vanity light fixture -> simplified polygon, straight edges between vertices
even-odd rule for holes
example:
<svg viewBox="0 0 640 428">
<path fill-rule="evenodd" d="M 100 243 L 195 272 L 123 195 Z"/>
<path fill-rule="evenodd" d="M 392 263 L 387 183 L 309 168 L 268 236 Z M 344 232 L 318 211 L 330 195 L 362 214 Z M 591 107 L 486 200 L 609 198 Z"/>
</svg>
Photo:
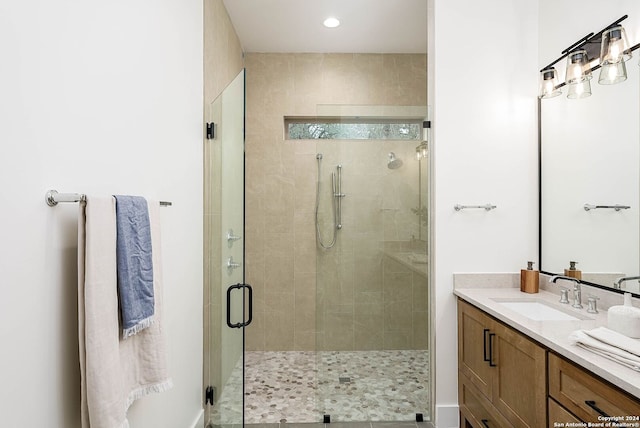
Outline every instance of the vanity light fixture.
<svg viewBox="0 0 640 428">
<path fill-rule="evenodd" d="M 563 51 L 562 56 L 540 70 L 540 98 L 550 98 L 559 95 L 563 86 L 568 86 L 568 98 L 573 99 L 585 98 L 591 95 L 591 86 L 589 81 L 592 77 L 592 72 L 600 68 L 598 83 L 608 85 L 623 82 L 627 78 L 625 61 L 631 58 L 632 52 L 640 47 L 640 43 L 629 47 L 625 30 L 620 23 L 629 16 L 625 15 L 598 32 L 588 34 Z M 566 67 L 565 82 L 558 83 L 558 74 L 553 65 L 566 58 Z"/>
<path fill-rule="evenodd" d="M 323 25 L 328 28 L 335 28 L 339 26 L 340 24 L 340 20 L 334 17 L 328 17 L 323 21 Z"/>
</svg>

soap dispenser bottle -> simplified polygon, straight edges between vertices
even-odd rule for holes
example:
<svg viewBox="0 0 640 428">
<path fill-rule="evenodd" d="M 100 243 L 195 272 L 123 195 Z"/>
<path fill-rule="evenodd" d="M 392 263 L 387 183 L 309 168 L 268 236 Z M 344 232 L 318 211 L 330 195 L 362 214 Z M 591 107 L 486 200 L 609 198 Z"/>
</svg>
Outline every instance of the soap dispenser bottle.
<svg viewBox="0 0 640 428">
<path fill-rule="evenodd" d="M 631 293 L 624 293 L 624 305 L 614 306 L 610 307 L 607 312 L 608 324 L 608 328 L 631 338 L 640 338 L 640 308 L 634 307 L 631 301 Z"/>
<path fill-rule="evenodd" d="M 528 260 L 527 265 L 527 269 L 521 269 L 521 291 L 527 293 L 538 293 L 539 289 L 539 271 L 533 270 L 533 266 L 534 262 Z"/>
<path fill-rule="evenodd" d="M 569 269 L 564 269 L 564 275 L 568 277 L 574 278 L 580 280 L 582 279 L 582 272 L 576 268 L 577 261 L 569 261 L 570 265 Z"/>
</svg>

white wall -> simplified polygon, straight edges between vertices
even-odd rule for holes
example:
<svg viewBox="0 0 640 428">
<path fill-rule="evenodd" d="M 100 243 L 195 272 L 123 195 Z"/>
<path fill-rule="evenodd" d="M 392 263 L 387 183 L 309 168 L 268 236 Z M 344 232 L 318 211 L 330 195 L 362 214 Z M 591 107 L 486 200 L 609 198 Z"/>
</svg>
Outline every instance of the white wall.
<svg viewBox="0 0 640 428">
<path fill-rule="evenodd" d="M 77 350 L 76 231 L 78 204 L 69 204 L 51 208 L 44 204 L 44 192 L 52 187 L 63 192 L 140 194 L 173 202 L 173 207 L 161 209 L 162 226 L 168 358 L 175 389 L 140 400 L 130 411 L 131 427 L 188 427 L 198 418 L 201 406 L 202 323 L 202 1 L 139 0 L 106 2 L 61 0 L 55 2 L 8 0 L 0 2 L 0 179 L 1 189 L 0 228 L 0 363 L 2 426 L 27 426 L 38 421 L 52 427 L 79 427 L 79 374 Z"/>
<path fill-rule="evenodd" d="M 434 106 L 433 129 L 434 143 L 432 151 L 435 165 L 434 179 L 435 253 L 436 405 L 436 423 L 439 428 L 457 426 L 457 378 L 456 311 L 452 273 L 457 272 L 515 272 L 525 266 L 527 260 L 537 261 L 537 119 L 536 114 L 538 66 L 537 55 L 538 31 L 538 2 L 515 2 L 511 0 L 492 0 L 480 2 L 467 0 L 432 0 L 434 19 L 429 42 L 430 79 L 429 104 Z M 476 210 L 457 212 L 452 208 L 456 204 L 495 204 L 498 208 L 492 211 Z"/>
</svg>

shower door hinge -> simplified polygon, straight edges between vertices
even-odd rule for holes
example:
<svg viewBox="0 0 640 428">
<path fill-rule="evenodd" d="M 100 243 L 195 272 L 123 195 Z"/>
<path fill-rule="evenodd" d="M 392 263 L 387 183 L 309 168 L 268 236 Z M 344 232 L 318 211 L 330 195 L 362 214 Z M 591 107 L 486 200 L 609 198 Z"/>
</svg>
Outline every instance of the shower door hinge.
<svg viewBox="0 0 640 428">
<path fill-rule="evenodd" d="M 206 139 L 210 140 L 215 138 L 215 123 L 211 122 L 212 123 L 206 123 Z"/>
<path fill-rule="evenodd" d="M 207 386 L 206 390 L 205 391 L 205 405 L 210 404 L 210 405 L 214 405 L 215 397 L 215 388 L 212 386 Z"/>
</svg>

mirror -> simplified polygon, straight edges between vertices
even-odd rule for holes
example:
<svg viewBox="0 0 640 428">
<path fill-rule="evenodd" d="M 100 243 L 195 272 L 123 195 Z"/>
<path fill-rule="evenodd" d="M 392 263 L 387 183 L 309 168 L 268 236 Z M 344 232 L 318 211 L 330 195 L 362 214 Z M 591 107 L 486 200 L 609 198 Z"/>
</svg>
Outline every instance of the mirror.
<svg viewBox="0 0 640 428">
<path fill-rule="evenodd" d="M 634 57 L 626 63 L 628 79 L 617 85 L 598 85 L 599 70 L 594 71 L 591 83 L 593 95 L 582 99 L 566 99 L 567 87 L 563 88 L 563 96 L 540 100 L 540 192 L 540 270 L 551 274 L 564 274 L 571 260 L 578 262 L 576 268 L 582 271 L 582 281 L 613 288 L 616 278 L 640 276 L 640 129 L 638 120 L 640 113 L 638 55 L 634 52 Z M 639 284 L 637 279 L 623 282 L 621 290 L 640 295 Z"/>
</svg>

